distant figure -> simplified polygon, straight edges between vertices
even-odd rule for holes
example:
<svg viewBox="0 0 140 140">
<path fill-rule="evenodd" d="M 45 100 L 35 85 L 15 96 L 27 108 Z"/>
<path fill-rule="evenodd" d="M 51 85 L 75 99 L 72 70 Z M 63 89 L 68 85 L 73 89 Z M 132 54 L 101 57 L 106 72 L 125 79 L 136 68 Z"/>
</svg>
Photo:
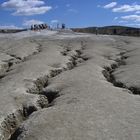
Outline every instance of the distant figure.
<svg viewBox="0 0 140 140">
<path fill-rule="evenodd" d="M 57 29 L 59 29 L 59 22 L 57 25 Z"/>
<path fill-rule="evenodd" d="M 115 35 L 117 34 L 117 30 L 115 28 L 113 31 L 114 36 Z"/>
<path fill-rule="evenodd" d="M 31 30 L 34 30 L 34 28 L 32 24 L 31 26 Z"/>
<path fill-rule="evenodd" d="M 62 24 L 62 29 L 65 29 L 65 24 Z"/>
<path fill-rule="evenodd" d="M 42 27 L 39 23 L 38 28 L 39 31 L 40 29 L 41 31 Z"/>
<path fill-rule="evenodd" d="M 48 27 L 48 25 L 46 24 L 44 24 L 44 28 L 47 29 Z"/>
<path fill-rule="evenodd" d="M 43 30 L 48 28 L 48 25 L 46 24 L 33 24 L 35 25 L 31 25 L 31 30 L 36 31 L 38 31 Z"/>
<path fill-rule="evenodd" d="M 51 29 L 51 27 L 49 26 L 46 28 Z"/>
<path fill-rule="evenodd" d="M 5 33 L 5 30 L 1 30 L 2 33 Z"/>
<path fill-rule="evenodd" d="M 37 24 L 34 25 L 34 30 L 37 31 L 39 29 Z"/>
<path fill-rule="evenodd" d="M 41 24 L 42 29 L 45 29 L 45 25 L 43 24 Z"/>
<path fill-rule="evenodd" d="M 98 28 L 96 27 L 95 31 L 96 29 L 96 35 L 98 35 Z"/>
</svg>

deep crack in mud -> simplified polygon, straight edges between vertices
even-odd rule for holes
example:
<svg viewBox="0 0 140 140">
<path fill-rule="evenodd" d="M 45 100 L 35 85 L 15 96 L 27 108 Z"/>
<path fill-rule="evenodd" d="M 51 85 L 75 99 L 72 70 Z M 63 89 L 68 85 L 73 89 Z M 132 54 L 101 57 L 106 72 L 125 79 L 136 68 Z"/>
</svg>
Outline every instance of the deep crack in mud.
<svg viewBox="0 0 140 140">
<path fill-rule="evenodd" d="M 114 73 L 116 69 L 117 69 L 121 66 L 126 65 L 126 64 L 125 60 L 129 57 L 124 55 L 129 51 L 125 51 L 127 52 L 121 52 L 120 54 L 120 58 L 115 60 L 115 63 L 113 64 L 109 67 L 107 67 L 105 66 L 103 71 L 102 72 L 107 81 L 111 83 L 116 87 L 122 88 L 126 89 L 130 91 L 129 93 L 136 95 L 140 95 L 140 89 L 136 87 L 128 87 L 123 83 L 117 80 L 116 79 L 113 73 Z"/>
<path fill-rule="evenodd" d="M 62 68 L 58 68 L 51 70 L 49 75 L 46 75 L 43 77 L 38 78 L 35 82 L 34 80 L 33 86 L 27 90 L 27 93 L 32 94 L 36 94 L 40 97 L 39 98 L 37 102 L 37 105 L 31 103 L 23 105 L 22 109 L 18 112 L 20 112 L 18 117 L 14 114 L 12 114 L 16 116 L 9 120 L 13 120 L 13 124 L 10 125 L 8 121 L 6 121 L 4 122 L 10 126 L 4 131 L 6 132 L 11 129 L 11 127 L 13 128 L 11 132 L 7 132 L 12 135 L 10 136 L 9 140 L 17 140 L 17 137 L 21 134 L 23 130 L 19 127 L 21 123 L 27 119 L 28 119 L 29 116 L 34 112 L 44 108 L 50 107 L 53 105 L 53 101 L 59 96 L 59 91 L 55 90 L 50 90 L 52 89 L 47 90 L 46 88 L 48 85 L 48 81 L 52 78 L 65 71 L 70 70 L 77 66 L 77 64 L 81 63 L 88 60 L 89 58 L 84 55 L 83 54 L 82 50 L 85 49 L 86 45 L 85 46 L 83 41 L 81 44 L 81 49 L 73 50 L 66 49 L 64 50 L 67 57 L 68 54 L 70 57 L 69 62 L 66 63 Z M 21 119 L 17 125 L 16 126 L 17 121 L 20 117 Z M 62 51 L 61 53 L 63 54 Z M 14 126 L 12 125 L 15 124 Z M 83 47 L 84 45 L 84 49 Z"/>
</svg>

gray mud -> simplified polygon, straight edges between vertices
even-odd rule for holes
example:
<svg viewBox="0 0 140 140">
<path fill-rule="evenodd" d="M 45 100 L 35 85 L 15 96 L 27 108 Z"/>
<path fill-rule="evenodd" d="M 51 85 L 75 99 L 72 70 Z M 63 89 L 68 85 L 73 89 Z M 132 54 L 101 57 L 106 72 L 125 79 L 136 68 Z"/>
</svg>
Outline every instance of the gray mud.
<svg viewBox="0 0 140 140">
<path fill-rule="evenodd" d="M 9 35 L 0 35 L 0 81 L 0 111 L 1 109 L 0 116 L 0 139 L 3 140 L 58 140 L 85 140 L 102 139 L 106 140 L 110 139 L 123 140 L 136 140 L 140 139 L 139 131 L 140 127 L 139 119 L 140 113 L 139 109 L 140 91 L 139 81 L 140 77 L 139 73 L 140 59 L 140 55 L 139 39 L 134 37 L 104 36 L 100 35 L 98 36 L 86 34 L 79 34 L 71 32 L 57 32 L 45 31 L 37 33 L 26 32 Z"/>
</svg>

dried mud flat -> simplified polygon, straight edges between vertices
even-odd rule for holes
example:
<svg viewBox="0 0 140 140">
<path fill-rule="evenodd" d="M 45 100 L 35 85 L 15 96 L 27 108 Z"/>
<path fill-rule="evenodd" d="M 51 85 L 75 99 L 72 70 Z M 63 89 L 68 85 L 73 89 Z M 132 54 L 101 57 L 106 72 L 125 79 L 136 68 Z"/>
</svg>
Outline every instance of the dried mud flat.
<svg viewBox="0 0 140 140">
<path fill-rule="evenodd" d="M 21 33 L 11 34 L 0 34 L 0 140 L 140 140 L 140 123 L 139 121 L 140 111 L 140 42 L 139 38 L 133 37 L 111 36 L 101 35 L 81 34 L 70 32 L 47 31 L 35 32 L 26 31 Z"/>
</svg>

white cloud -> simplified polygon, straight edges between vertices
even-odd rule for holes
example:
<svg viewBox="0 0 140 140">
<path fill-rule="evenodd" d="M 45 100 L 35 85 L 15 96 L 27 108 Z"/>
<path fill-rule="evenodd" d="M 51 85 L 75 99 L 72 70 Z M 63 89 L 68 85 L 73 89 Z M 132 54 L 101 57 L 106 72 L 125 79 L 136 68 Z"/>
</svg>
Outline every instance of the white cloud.
<svg viewBox="0 0 140 140">
<path fill-rule="evenodd" d="M 23 22 L 23 26 L 30 26 L 34 24 L 43 24 L 44 22 L 39 20 L 35 20 L 34 19 L 30 20 L 26 20 Z"/>
<path fill-rule="evenodd" d="M 51 20 L 52 25 L 54 23 L 58 23 L 60 21 L 56 20 Z"/>
<path fill-rule="evenodd" d="M 43 14 L 52 9 L 52 7 L 50 6 L 46 6 L 44 1 L 42 0 L 10 0 L 1 4 L 2 7 L 8 9 L 15 10 L 15 12 L 11 14 L 16 15 L 25 15 L 27 16 L 39 14 Z"/>
<path fill-rule="evenodd" d="M 31 7 L 40 6 L 45 4 L 44 1 L 40 0 L 9 0 L 9 1 L 2 3 L 2 7 L 11 8 L 21 8 L 26 6 L 27 7 Z"/>
<path fill-rule="evenodd" d="M 40 14 L 44 14 L 45 13 L 51 9 L 51 7 L 41 6 L 43 7 L 36 7 L 21 9 L 23 8 L 17 9 L 17 11 L 12 14 L 14 15 L 24 15 L 28 16 Z"/>
<path fill-rule="evenodd" d="M 118 18 L 119 17 L 115 17 L 114 20 L 117 20 Z"/>
<path fill-rule="evenodd" d="M 126 16 L 122 16 L 121 19 L 126 20 L 130 20 L 136 22 L 140 22 L 140 15 L 130 15 Z"/>
<path fill-rule="evenodd" d="M 105 9 L 109 9 L 115 7 L 117 4 L 117 2 L 112 2 L 104 6 Z"/>
<path fill-rule="evenodd" d="M 115 12 L 131 12 L 140 11 L 140 5 L 136 4 L 128 5 L 124 4 L 126 5 L 122 5 L 116 8 L 113 8 L 112 11 Z"/>
<path fill-rule="evenodd" d="M 127 23 L 129 21 L 122 20 L 120 21 L 118 22 L 120 23 Z"/>
<path fill-rule="evenodd" d="M 133 24 L 126 24 L 127 26 L 140 27 L 140 24 L 135 24 L 131 23 Z"/>
<path fill-rule="evenodd" d="M 14 25 L 0 25 L 0 29 L 23 29 Z"/>
<path fill-rule="evenodd" d="M 114 17 L 114 22 L 118 22 L 118 23 L 122 24 L 126 23 L 125 24 L 131 23 L 131 25 L 136 26 L 140 25 L 140 4 L 136 3 L 137 2 L 130 4 L 118 5 L 118 3 L 116 2 L 112 2 L 108 4 L 101 8 L 110 9 L 113 11 L 111 12 L 116 12 L 125 13 L 130 12 L 134 13 L 130 15 L 126 15 L 119 17 Z"/>
<path fill-rule="evenodd" d="M 136 14 L 140 14 L 140 11 L 136 11 Z"/>
</svg>

